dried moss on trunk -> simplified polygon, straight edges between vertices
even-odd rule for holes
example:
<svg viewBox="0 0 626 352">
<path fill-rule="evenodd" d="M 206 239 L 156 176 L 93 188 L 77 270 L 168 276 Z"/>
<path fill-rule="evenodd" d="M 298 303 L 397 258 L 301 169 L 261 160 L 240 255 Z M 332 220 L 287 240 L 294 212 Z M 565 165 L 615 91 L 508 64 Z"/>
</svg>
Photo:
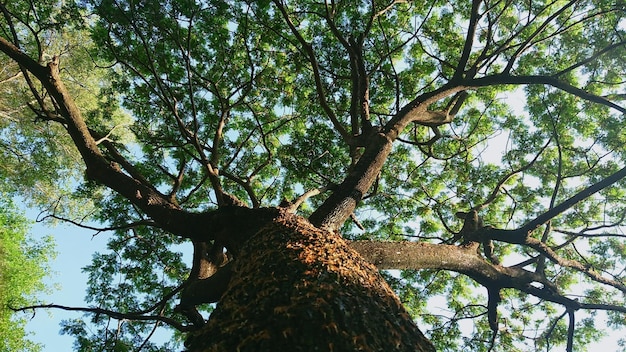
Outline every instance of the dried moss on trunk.
<svg viewBox="0 0 626 352">
<path fill-rule="evenodd" d="M 234 266 L 234 275 L 228 289 L 205 327 L 188 338 L 187 346 L 190 351 L 413 351 L 434 351 L 434 347 L 421 333 L 395 295 L 374 266 L 368 263 L 339 236 L 316 228 L 303 218 L 284 214 L 262 229 L 245 244 Z"/>
</svg>

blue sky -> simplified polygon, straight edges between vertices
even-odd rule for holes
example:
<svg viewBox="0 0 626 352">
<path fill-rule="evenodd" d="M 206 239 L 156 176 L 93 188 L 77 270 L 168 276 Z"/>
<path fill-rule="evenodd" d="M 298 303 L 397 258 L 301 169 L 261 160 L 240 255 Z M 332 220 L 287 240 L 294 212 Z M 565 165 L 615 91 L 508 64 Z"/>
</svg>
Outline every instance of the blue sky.
<svg viewBox="0 0 626 352">
<path fill-rule="evenodd" d="M 62 224 L 54 227 L 48 227 L 36 222 L 31 229 L 33 237 L 40 238 L 46 235 L 53 235 L 56 243 L 56 250 L 58 254 L 55 260 L 51 262 L 52 275 L 46 279 L 46 283 L 59 286 L 59 290 L 54 290 L 51 294 L 40 297 L 43 304 L 57 304 L 69 306 L 85 306 L 84 299 L 87 279 L 87 275 L 83 273 L 80 269 L 91 262 L 92 254 L 99 250 L 105 249 L 107 237 L 106 232 L 93 237 L 94 231 L 78 228 L 74 226 Z M 60 322 L 64 319 L 77 318 L 81 316 L 81 312 L 71 312 L 55 309 L 45 310 L 39 310 L 26 326 L 33 334 L 30 339 L 45 345 L 44 351 L 72 351 L 73 337 L 66 335 L 60 335 Z M 32 219 L 36 217 L 36 212 L 28 211 L 27 216 Z"/>
<path fill-rule="evenodd" d="M 61 223 L 56 226 L 47 226 L 43 223 L 35 223 L 31 228 L 32 238 L 39 239 L 50 234 L 54 237 L 57 256 L 50 264 L 52 274 L 44 280 L 48 285 L 59 287 L 48 294 L 38 296 L 42 304 L 55 304 L 72 307 L 85 307 L 89 306 L 84 301 L 88 276 L 82 272 L 82 268 L 90 264 L 94 253 L 98 251 L 105 252 L 107 248 L 108 232 L 102 232 L 96 235 L 96 231 L 85 229 L 69 224 Z M 71 351 L 74 340 L 72 336 L 60 334 L 60 324 L 62 320 L 75 319 L 83 317 L 83 313 L 75 311 L 66 311 L 59 309 L 36 310 L 34 315 L 28 311 L 27 316 L 30 320 L 26 328 L 31 334 L 28 339 L 44 345 L 43 351 Z M 26 211 L 26 216 L 31 220 L 36 218 L 39 212 L 22 206 L 22 209 Z M 159 339 L 169 339 L 170 335 L 156 333 L 151 341 L 159 341 Z M 190 243 L 188 253 L 183 253 L 190 266 L 192 247 Z M 95 226 L 98 224 L 89 224 Z"/>
</svg>

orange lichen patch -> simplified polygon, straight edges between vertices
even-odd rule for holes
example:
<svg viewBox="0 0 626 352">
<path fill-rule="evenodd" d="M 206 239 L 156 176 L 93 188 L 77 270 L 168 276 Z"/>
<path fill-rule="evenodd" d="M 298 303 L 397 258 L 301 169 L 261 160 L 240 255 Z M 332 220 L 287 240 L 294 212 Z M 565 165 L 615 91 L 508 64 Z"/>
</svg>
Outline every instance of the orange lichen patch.
<svg viewBox="0 0 626 352">
<path fill-rule="evenodd" d="M 284 314 L 289 310 L 289 306 L 277 306 L 279 307 L 275 307 L 273 311 L 274 311 L 274 314 Z"/>
<path fill-rule="evenodd" d="M 352 337 L 352 341 L 353 345 L 358 349 L 355 350 L 362 351 L 369 351 L 371 350 L 368 346 L 366 337 L 363 335 L 357 335 L 359 336 L 354 336 Z"/>
<path fill-rule="evenodd" d="M 269 330 L 262 330 L 253 335 L 246 337 L 237 348 L 238 352 L 240 350 L 242 346 L 244 346 L 248 345 L 252 343 L 258 343 L 263 340 L 270 340 L 272 336 Z"/>
<path fill-rule="evenodd" d="M 289 327 L 289 328 L 284 329 L 282 332 L 282 336 L 286 339 L 293 333 L 293 329 Z"/>
<path fill-rule="evenodd" d="M 330 323 L 323 325 L 322 328 L 328 332 L 337 334 L 339 331 L 337 324 L 333 322 L 330 322 Z"/>
<path fill-rule="evenodd" d="M 314 227 L 303 218 L 292 215 L 283 215 L 259 232 L 244 244 L 234 264 L 231 284 L 211 316 L 208 324 L 187 341 L 190 351 L 226 351 L 238 349 L 242 351 L 309 351 L 313 350 L 362 351 L 372 350 L 419 351 L 416 347 L 425 340 L 387 284 L 374 267 L 366 262 L 337 235 Z M 389 333 L 391 328 L 399 333 Z"/>
</svg>

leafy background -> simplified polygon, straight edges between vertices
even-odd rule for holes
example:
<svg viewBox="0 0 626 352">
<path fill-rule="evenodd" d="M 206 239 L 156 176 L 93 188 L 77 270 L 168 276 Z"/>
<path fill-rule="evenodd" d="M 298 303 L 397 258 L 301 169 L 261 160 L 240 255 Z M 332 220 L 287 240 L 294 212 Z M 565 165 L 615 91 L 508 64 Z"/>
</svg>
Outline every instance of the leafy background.
<svg viewBox="0 0 626 352">
<path fill-rule="evenodd" d="M 323 105 L 318 103 L 315 78 L 295 35 L 286 29 L 277 12 L 265 11 L 269 3 L 217 2 L 200 5 L 186 1 L 148 2 L 97 1 L 80 4 L 99 15 L 89 18 L 94 34 L 82 32 L 75 7 L 55 8 L 56 1 L 38 4 L 39 18 L 34 20 L 49 41 L 24 41 L 24 49 L 45 60 L 54 52 L 64 53 L 64 76 L 91 126 L 114 140 L 121 152 L 155 185 L 167 192 L 180 169 L 188 176 L 173 192 L 187 209 L 202 210 L 214 207 L 216 201 L 203 169 L 214 132 L 223 121 L 228 121 L 217 152 L 225 190 L 254 204 L 278 204 L 283 198 L 292 199 L 304 190 L 339 182 L 353 155 L 343 146 Z M 511 95 L 512 85 L 473 91 L 452 124 L 435 129 L 412 126 L 403 134 L 380 178 L 377 190 L 356 213 L 367 232 L 348 224 L 343 230 L 349 237 L 387 240 L 418 239 L 435 242 L 449 240 L 462 223 L 453 214 L 483 204 L 486 223 L 502 228 L 516 228 L 576 192 L 582 184 L 594 182 L 613 171 L 624 161 L 623 116 L 550 87 L 530 86 Z M 24 93 L 25 85 L 15 82 L 1 86 L 0 105 L 12 118 L 2 118 L 3 188 L 28 200 L 25 205 L 46 204 L 48 219 L 63 218 L 78 222 L 90 219 L 112 226 L 144 220 L 143 214 L 110 191 L 84 181 L 78 157 L 60 127 L 28 111 L 26 101 L 11 99 Z M 592 44 L 602 47 L 623 34 L 621 13 L 608 11 L 613 2 L 584 1 L 556 18 L 543 37 L 532 37 L 542 19 L 541 2 L 532 2 L 539 21 L 525 25 L 517 16 L 527 10 L 528 4 L 494 5 L 500 21 L 492 33 L 480 33 L 481 42 L 503 49 L 477 70 L 482 76 L 500 71 L 519 53 L 512 70 L 518 75 L 557 72 L 560 79 L 599 94 L 617 94 L 624 69 L 623 47 L 575 69 L 570 66 L 594 54 Z M 465 39 L 458 22 L 468 21 L 470 3 L 411 4 L 415 17 L 404 11 L 391 11 L 372 28 L 365 58 L 372 70 L 371 108 L 374 122 L 386 121 L 400 106 L 430 86 L 444 83 L 454 72 Z M 103 234 L 96 236 L 98 252 L 86 266 L 86 303 L 109 309 L 142 310 L 174 287 L 185 276 L 186 267 L 178 253 L 187 249 L 173 236 L 143 228 L 118 230 L 101 245 Z M 481 308 L 486 298 L 471 280 L 459 275 L 438 271 L 406 272 L 389 278 L 397 292 L 442 349 L 475 348 L 491 335 Z M 312 10 L 317 5 L 304 2 L 298 12 L 301 36 L 317 51 L 328 104 L 347 128 L 351 105 L 350 66 L 342 47 Z M 568 232 L 618 221 L 623 212 L 624 183 L 582 203 L 551 224 L 554 231 L 545 240 L 552 245 L 567 240 Z M 80 320 L 75 315 L 64 323 L 64 331 L 77 337 L 83 349 L 105 340 L 113 350 L 143 343 L 135 337 L 150 334 L 151 327 L 140 323 L 122 324 L 95 314 Z M 524 300 L 518 292 L 506 291 L 501 309 L 511 331 L 546 330 L 556 321 L 552 344 L 564 341 L 566 328 L 561 307 Z M 621 241 L 587 237 L 583 246 L 564 249 L 563 256 L 577 259 L 581 250 L 589 263 L 620 274 L 625 254 Z M 355 38 L 365 27 L 357 7 L 340 6 L 336 31 Z M 581 276 L 546 262 L 545 272 L 563 288 L 576 287 Z M 579 320 L 576 338 L 583 343 L 596 340 L 599 333 L 590 320 Z M 568 24 L 590 8 L 599 14 L 585 30 Z M 530 256 L 523 248 L 498 244 L 497 255 L 515 258 Z M 453 318 L 427 310 L 432 295 L 439 296 Z M 621 300 L 607 291 L 584 285 L 586 297 Z M 413 35 L 414 18 L 422 19 L 420 33 L 403 50 L 391 50 Z M 458 334 L 463 322 L 475 316 L 473 328 L 466 336 Z M 624 317 L 612 314 L 608 326 L 623 327 Z M 15 1 L 13 11 L 28 13 L 28 2 Z M 315 197 L 304 207 L 304 216 L 322 202 Z M 191 129 L 204 144 L 197 144 L 181 131 Z M 513 342 L 523 335 L 502 335 L 501 344 Z M 115 70 L 92 70 L 93 65 L 107 67 L 117 61 Z M 509 104 L 526 100 L 526 112 Z M 68 251 L 84 253 L 88 246 L 74 246 Z M 533 48 L 521 53 L 516 49 L 530 42 Z M 53 17 L 60 20 L 49 26 L 44 19 Z M 81 230 L 80 235 L 91 239 L 92 232 Z M 520 34 L 513 40 L 506 36 L 512 31 Z M 491 197 L 497 187 L 507 190 Z M 60 23 L 76 26 L 67 31 Z M 120 331 L 122 338 L 107 339 Z"/>
</svg>

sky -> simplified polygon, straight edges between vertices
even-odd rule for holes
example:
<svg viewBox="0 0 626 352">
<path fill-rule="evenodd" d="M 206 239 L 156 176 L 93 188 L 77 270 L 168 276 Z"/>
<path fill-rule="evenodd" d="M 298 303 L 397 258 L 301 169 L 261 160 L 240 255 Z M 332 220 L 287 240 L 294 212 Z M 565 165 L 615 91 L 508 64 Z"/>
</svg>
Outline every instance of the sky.
<svg viewBox="0 0 626 352">
<path fill-rule="evenodd" d="M 51 293 L 38 296 L 41 304 L 54 304 L 72 307 L 88 307 L 84 300 L 86 294 L 88 275 L 82 272 L 82 268 L 90 264 L 93 256 L 97 251 L 106 252 L 110 232 L 104 232 L 98 233 L 93 230 L 80 228 L 71 224 L 59 222 L 55 227 L 45 223 L 35 222 L 30 229 L 31 237 L 38 240 L 48 235 L 54 236 L 56 256 L 50 263 L 51 269 L 51 275 L 45 278 L 45 283 L 50 286 L 57 286 Z M 44 345 L 43 351 L 48 352 L 72 351 L 74 337 L 69 335 L 61 335 L 61 328 L 60 323 L 64 320 L 83 318 L 83 312 L 67 311 L 59 309 L 39 309 L 34 313 L 28 311 L 27 316 L 29 321 L 25 329 L 30 332 L 29 340 Z M 16 200 L 16 204 L 24 211 L 27 218 L 31 220 L 38 218 L 39 211 L 31 209 Z M 183 259 L 191 267 L 192 247 L 190 243 L 186 252 L 184 247 L 175 249 L 183 253 Z M 160 333 L 158 329 L 150 340 L 155 342 L 170 338 L 169 334 Z M 94 226 L 98 224 L 88 224 Z"/>
<path fill-rule="evenodd" d="M 43 223 L 35 223 L 31 228 L 31 234 L 33 238 L 40 239 L 47 235 L 54 236 L 57 257 L 50 262 L 52 274 L 45 279 L 45 283 L 51 286 L 58 286 L 49 294 L 44 294 L 38 297 L 42 304 L 55 304 L 73 307 L 88 307 L 84 300 L 87 286 L 88 275 L 82 272 L 82 268 L 91 264 L 92 256 L 96 251 L 105 252 L 107 241 L 109 237 L 107 232 L 103 232 L 96 235 L 96 231 L 85 229 L 69 224 L 60 224 L 53 227 L 47 226 Z M 57 352 L 62 351 L 71 351 L 74 340 L 72 336 L 60 334 L 61 328 L 60 324 L 62 320 L 83 318 L 83 313 L 75 311 L 66 311 L 59 309 L 41 309 L 36 311 L 34 315 L 29 311 L 27 315 L 30 319 L 26 328 L 31 334 L 29 339 L 33 341 L 44 345 L 43 351 Z M 36 219 L 38 212 L 22 206 L 26 211 L 26 216 L 30 219 Z M 155 334 L 153 341 L 170 337 Z M 188 259 L 191 260 L 191 244 Z"/>
<path fill-rule="evenodd" d="M 51 263 L 52 275 L 46 278 L 46 283 L 52 285 L 58 285 L 59 290 L 55 289 L 51 294 L 41 296 L 40 300 L 45 304 L 56 304 L 70 306 L 86 306 L 84 300 L 86 289 L 87 275 L 81 271 L 82 267 L 90 264 L 92 256 L 96 251 L 105 249 L 107 240 L 105 232 L 93 237 L 94 231 L 83 229 L 64 223 L 54 227 L 48 227 L 41 223 L 35 223 L 31 229 L 32 237 L 41 238 L 47 235 L 53 235 L 55 241 L 57 256 Z M 82 317 L 80 312 L 70 312 L 57 309 L 38 310 L 27 325 L 27 329 L 32 332 L 31 340 L 45 345 L 44 351 L 72 351 L 73 336 L 60 335 L 60 320 Z M 32 219 L 36 217 L 36 212 L 29 210 L 26 215 Z"/>
</svg>

